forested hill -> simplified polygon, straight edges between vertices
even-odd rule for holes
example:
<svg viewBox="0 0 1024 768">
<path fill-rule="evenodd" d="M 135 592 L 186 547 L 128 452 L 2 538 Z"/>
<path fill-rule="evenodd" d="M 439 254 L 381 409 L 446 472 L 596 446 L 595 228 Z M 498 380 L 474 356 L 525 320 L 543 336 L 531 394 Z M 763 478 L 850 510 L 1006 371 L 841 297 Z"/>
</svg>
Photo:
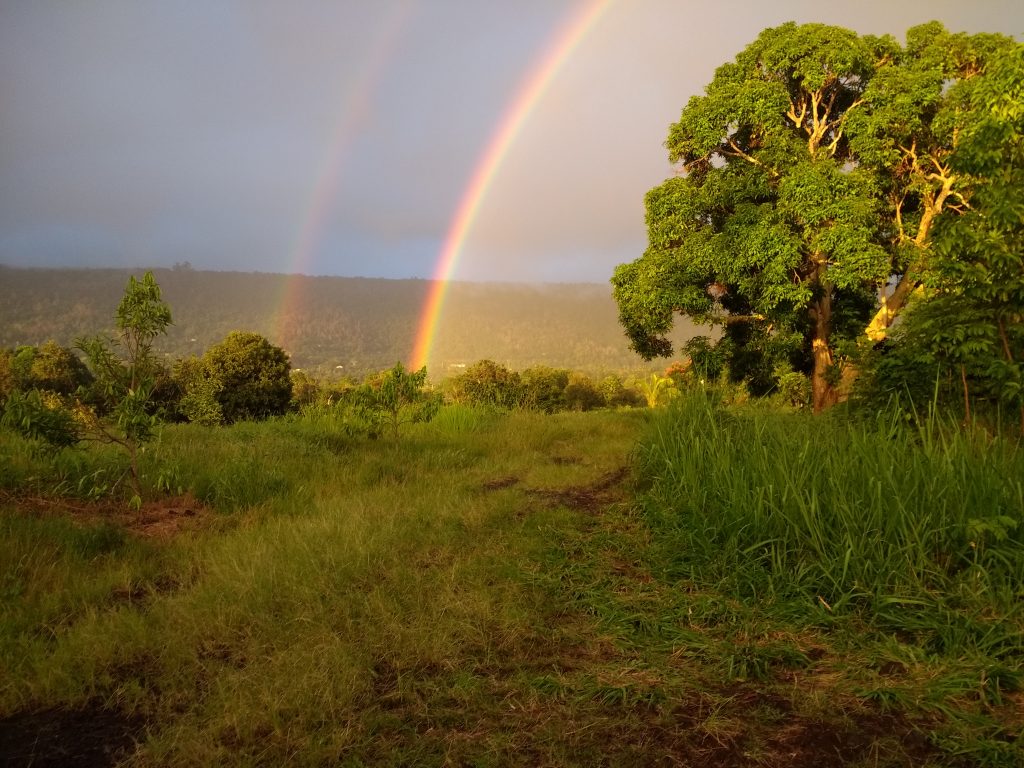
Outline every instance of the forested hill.
<svg viewBox="0 0 1024 768">
<path fill-rule="evenodd" d="M 430 281 L 291 276 L 278 274 L 154 269 L 155 276 L 172 311 L 174 325 L 156 348 L 171 359 L 199 354 L 233 330 L 254 330 L 289 351 L 293 366 L 324 373 L 344 372 L 359 376 L 409 359 Z M 608 284 L 455 283 L 450 284 L 435 342 L 431 375 L 442 375 L 453 367 L 487 357 L 516 369 L 542 364 L 593 372 L 637 369 L 643 362 L 628 349 Z M 112 332 L 114 313 L 130 274 L 141 278 L 143 270 L 105 269 L 38 269 L 0 266 L 0 348 L 39 343 L 52 339 L 65 346 L 82 335 Z M 682 341 L 697 332 L 685 322 L 675 336 Z"/>
</svg>

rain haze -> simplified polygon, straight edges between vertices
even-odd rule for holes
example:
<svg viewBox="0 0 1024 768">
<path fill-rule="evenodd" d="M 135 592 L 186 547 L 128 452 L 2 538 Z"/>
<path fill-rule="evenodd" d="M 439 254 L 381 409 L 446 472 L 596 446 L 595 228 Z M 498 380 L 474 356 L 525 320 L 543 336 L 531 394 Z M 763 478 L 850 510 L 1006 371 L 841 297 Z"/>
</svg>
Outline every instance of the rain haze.
<svg viewBox="0 0 1024 768">
<path fill-rule="evenodd" d="M 668 129 L 690 97 L 701 92 L 718 65 L 730 60 L 764 28 L 788 21 L 823 22 L 902 39 L 908 27 L 936 18 L 953 31 L 1024 33 L 1024 4 L 1009 0 L 832 3 L 635 0 L 601 3 L 520 0 L 509 2 L 467 0 L 232 2 L 226 0 L 173 2 L 6 0 L 0 7 L 0 262 L 20 266 L 167 266 L 186 261 L 201 269 L 399 278 L 436 276 L 444 248 L 457 239 L 450 276 L 470 280 L 607 282 L 615 265 L 638 258 L 645 246 L 643 194 L 672 173 L 663 144 Z"/>
</svg>

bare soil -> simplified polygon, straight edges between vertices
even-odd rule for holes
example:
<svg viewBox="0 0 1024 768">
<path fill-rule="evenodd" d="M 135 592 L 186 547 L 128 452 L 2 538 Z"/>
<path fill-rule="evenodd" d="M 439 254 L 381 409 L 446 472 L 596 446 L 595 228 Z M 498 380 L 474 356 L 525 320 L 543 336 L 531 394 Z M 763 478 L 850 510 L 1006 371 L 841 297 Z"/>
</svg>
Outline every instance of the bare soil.
<svg viewBox="0 0 1024 768">
<path fill-rule="evenodd" d="M 70 711 L 54 710 L 18 714 L 0 721 L 0 764 L 6 768 L 106 768 L 114 765 L 133 751 L 136 742 L 142 738 L 145 723 L 138 719 L 128 718 L 118 713 L 96 708 Z"/>
<path fill-rule="evenodd" d="M 211 511 L 191 495 L 166 497 L 145 501 L 139 509 L 134 509 L 125 504 L 112 500 L 86 501 L 62 497 L 5 495 L 0 501 L 9 503 L 21 512 L 39 516 L 63 516 L 83 524 L 110 523 L 145 538 L 166 539 L 188 530 L 200 528 L 210 517 Z"/>
</svg>

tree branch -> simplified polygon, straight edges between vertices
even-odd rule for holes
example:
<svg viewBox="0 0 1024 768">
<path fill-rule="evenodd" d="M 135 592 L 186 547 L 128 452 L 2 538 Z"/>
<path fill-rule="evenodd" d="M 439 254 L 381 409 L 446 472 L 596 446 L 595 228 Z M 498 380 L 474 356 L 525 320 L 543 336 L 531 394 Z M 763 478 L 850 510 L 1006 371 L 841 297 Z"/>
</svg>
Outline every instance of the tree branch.
<svg viewBox="0 0 1024 768">
<path fill-rule="evenodd" d="M 904 192 L 895 208 L 895 221 L 897 226 L 898 232 L 897 242 L 902 242 L 908 239 L 906 235 L 902 219 L 902 206 L 905 202 L 906 198 L 906 192 Z"/>
<path fill-rule="evenodd" d="M 778 172 L 770 168 L 756 158 L 743 151 L 735 142 L 731 137 L 726 141 L 732 150 L 733 155 L 741 158 L 752 164 L 757 166 L 767 171 L 773 176 L 777 176 Z"/>
<path fill-rule="evenodd" d="M 801 103 L 801 110 L 799 115 L 796 114 L 795 105 L 791 99 L 790 102 L 790 108 L 787 115 L 793 122 L 797 129 L 801 128 L 807 113 L 807 104 L 805 99 Z"/>
</svg>

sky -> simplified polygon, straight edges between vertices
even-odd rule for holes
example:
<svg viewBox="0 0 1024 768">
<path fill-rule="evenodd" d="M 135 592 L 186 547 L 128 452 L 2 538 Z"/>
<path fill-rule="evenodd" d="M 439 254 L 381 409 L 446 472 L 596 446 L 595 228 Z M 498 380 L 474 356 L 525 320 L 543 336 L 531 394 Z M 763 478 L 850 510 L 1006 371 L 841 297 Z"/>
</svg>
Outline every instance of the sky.
<svg viewBox="0 0 1024 768">
<path fill-rule="evenodd" d="M 0 263 L 23 266 L 161 267 L 183 262 L 205 269 L 374 277 L 549 282 L 607 282 L 616 265 L 640 257 L 645 246 L 643 194 L 674 173 L 663 146 L 669 127 L 690 97 L 701 92 L 719 65 L 734 58 L 762 29 L 788 21 L 829 23 L 902 40 L 907 27 L 936 18 L 955 31 L 1024 34 L 1024 4 L 1014 0 L 861 0 L 843 3 L 715 0 L 218 0 L 0 0 Z"/>
</svg>

